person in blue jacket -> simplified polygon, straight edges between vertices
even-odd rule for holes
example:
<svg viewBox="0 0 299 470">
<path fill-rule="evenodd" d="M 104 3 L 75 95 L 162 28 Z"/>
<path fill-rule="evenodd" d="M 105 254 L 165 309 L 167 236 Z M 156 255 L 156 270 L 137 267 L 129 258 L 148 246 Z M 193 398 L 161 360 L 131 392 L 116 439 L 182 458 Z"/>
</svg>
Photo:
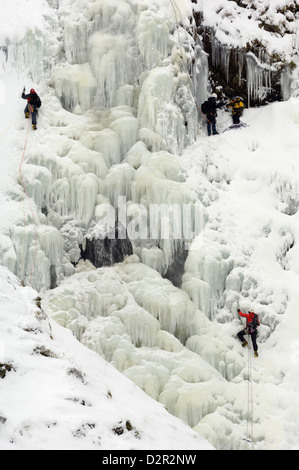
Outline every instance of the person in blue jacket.
<svg viewBox="0 0 299 470">
<path fill-rule="evenodd" d="M 27 100 L 27 104 L 24 111 L 26 120 L 27 119 L 29 119 L 29 115 L 31 111 L 32 121 L 32 126 L 35 131 L 37 129 L 36 125 L 37 123 L 36 119 L 38 111 L 41 105 L 41 101 L 35 90 L 33 88 L 31 89 L 29 94 L 25 94 L 25 86 L 22 93 L 22 98 Z"/>
</svg>

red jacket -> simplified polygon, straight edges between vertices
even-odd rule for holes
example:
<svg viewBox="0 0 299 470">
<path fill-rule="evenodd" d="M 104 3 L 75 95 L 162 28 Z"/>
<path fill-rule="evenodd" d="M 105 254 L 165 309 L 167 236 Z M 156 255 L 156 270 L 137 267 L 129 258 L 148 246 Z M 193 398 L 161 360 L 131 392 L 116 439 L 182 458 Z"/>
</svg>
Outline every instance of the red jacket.
<svg viewBox="0 0 299 470">
<path fill-rule="evenodd" d="M 251 321 L 252 323 L 252 321 L 254 317 L 254 312 L 251 312 L 247 314 L 246 313 L 242 313 L 239 309 L 238 311 L 239 315 L 246 318 L 246 322 L 247 326 Z"/>
</svg>

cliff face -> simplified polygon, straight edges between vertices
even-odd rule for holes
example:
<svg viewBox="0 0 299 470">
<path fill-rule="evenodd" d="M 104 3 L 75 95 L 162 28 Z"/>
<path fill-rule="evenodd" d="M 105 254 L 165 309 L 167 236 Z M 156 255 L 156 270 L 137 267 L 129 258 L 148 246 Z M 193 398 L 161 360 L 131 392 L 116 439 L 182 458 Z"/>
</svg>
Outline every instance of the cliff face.
<svg viewBox="0 0 299 470">
<path fill-rule="evenodd" d="M 233 1 L 213 0 L 209 2 L 198 0 L 194 5 L 194 17 L 196 25 L 196 33 L 201 36 L 204 49 L 208 55 L 211 86 L 229 97 L 236 95 L 242 96 L 248 106 L 262 105 L 270 102 L 288 99 L 293 91 L 297 65 L 299 4 L 297 1 L 287 0 L 280 2 L 267 0 L 262 2 L 258 0 L 243 0 Z"/>
</svg>

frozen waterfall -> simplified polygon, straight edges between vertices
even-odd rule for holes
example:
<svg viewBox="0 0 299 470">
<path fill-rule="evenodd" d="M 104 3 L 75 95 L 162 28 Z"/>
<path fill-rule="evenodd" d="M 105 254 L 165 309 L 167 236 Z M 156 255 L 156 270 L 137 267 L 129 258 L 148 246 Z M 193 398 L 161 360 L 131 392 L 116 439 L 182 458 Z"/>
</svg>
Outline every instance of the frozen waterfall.
<svg viewBox="0 0 299 470">
<path fill-rule="evenodd" d="M 149 212 L 149 204 L 165 205 L 176 204 L 180 213 L 189 204 L 194 217 L 193 204 L 200 205 L 186 184 L 175 159 L 186 146 L 194 143 L 197 133 L 197 113 L 194 82 L 198 91 L 201 75 L 205 84 L 207 70 L 200 66 L 201 52 L 199 46 L 192 48 L 193 38 L 190 34 L 184 48 L 180 42 L 187 34 L 177 22 L 171 3 L 164 1 L 162 7 L 163 15 L 147 1 L 141 4 L 124 1 L 110 2 L 102 1 L 92 2 L 85 0 L 82 15 L 82 2 L 55 2 L 39 20 L 35 26 L 16 42 L 9 41 L 2 57 L 2 63 L 6 73 L 16 69 L 25 75 L 29 56 L 34 57 L 30 72 L 33 81 L 41 87 L 43 105 L 40 117 L 41 126 L 50 131 L 42 143 L 34 136 L 29 143 L 20 181 L 27 194 L 33 201 L 26 217 L 32 225 L 24 249 L 27 254 L 21 268 L 17 230 L 12 227 L 10 255 L 6 262 L 19 276 L 22 270 L 37 289 L 48 288 L 73 272 L 72 264 L 78 262 L 87 240 L 110 233 L 115 227 L 116 220 L 104 220 L 105 209 L 110 204 L 114 219 L 118 219 L 118 200 L 124 201 L 126 215 L 122 225 L 137 225 L 136 212 L 132 207 L 143 206 Z M 161 274 L 166 274 L 178 249 L 176 240 L 166 241 L 160 233 L 155 243 L 148 233 L 143 242 L 135 242 L 135 249 L 144 261 L 159 267 Z M 44 255 L 44 272 L 51 272 L 45 284 L 33 263 L 42 268 L 41 259 Z M 51 237 L 57 237 L 53 245 L 50 239 L 45 252 L 44 234 L 50 231 L 42 227 L 51 225 Z M 185 5 L 186 22 L 192 17 L 192 10 Z M 46 60 L 48 50 L 55 59 Z M 51 87 L 46 92 L 45 79 Z M 155 260 L 158 248 L 160 261 Z M 197 221 L 191 223 L 201 230 Z M 170 223 L 174 215 L 169 213 Z M 186 241 L 191 242 L 189 233 Z M 199 218 L 203 220 L 202 209 Z"/>
</svg>

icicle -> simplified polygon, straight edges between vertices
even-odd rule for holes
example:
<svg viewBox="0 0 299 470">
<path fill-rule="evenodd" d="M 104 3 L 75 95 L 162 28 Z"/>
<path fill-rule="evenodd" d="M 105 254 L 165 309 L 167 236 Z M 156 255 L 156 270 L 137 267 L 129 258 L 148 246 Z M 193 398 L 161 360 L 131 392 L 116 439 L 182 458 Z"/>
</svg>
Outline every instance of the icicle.
<svg viewBox="0 0 299 470">
<path fill-rule="evenodd" d="M 63 107 L 69 111 L 79 114 L 92 108 L 94 104 L 94 98 L 96 91 L 97 84 L 91 70 L 90 66 L 87 62 L 86 64 L 65 65 L 57 69 L 54 78 L 54 84 L 57 96 L 61 101 Z"/>
<path fill-rule="evenodd" d="M 229 82 L 229 69 L 231 50 L 228 46 L 221 44 L 214 36 L 211 41 L 212 52 L 211 56 L 212 58 L 212 63 L 215 68 L 219 68 L 223 71 L 225 76 L 226 82 Z"/>
<path fill-rule="evenodd" d="M 272 78 L 271 80 L 272 73 L 275 69 L 269 65 L 260 61 L 256 57 L 253 53 L 249 52 L 246 56 L 247 76 L 248 102 L 249 106 L 251 101 L 261 101 L 267 97 L 267 95 L 271 93 L 272 87 Z"/>
<path fill-rule="evenodd" d="M 291 96 L 291 91 L 292 79 L 290 70 L 287 68 L 286 68 L 282 71 L 281 76 L 280 82 L 281 86 L 281 89 L 283 100 L 288 100 Z"/>
<path fill-rule="evenodd" d="M 169 29 L 165 19 L 160 17 L 150 10 L 146 10 L 140 14 L 137 26 L 137 33 L 136 31 L 138 47 L 147 69 L 151 69 L 161 65 L 161 61 L 168 55 L 169 39 Z"/>
<path fill-rule="evenodd" d="M 44 206 L 49 206 L 49 196 L 51 188 L 52 181 L 52 177 L 50 171 L 44 167 L 30 164 L 27 164 L 23 166 L 22 175 L 22 184 L 26 189 L 28 196 L 32 198 L 39 209 L 40 209 Z"/>
<path fill-rule="evenodd" d="M 208 66 L 208 55 L 204 51 L 201 43 L 198 38 L 198 43 L 195 48 L 196 53 L 196 57 L 194 62 L 192 74 L 195 93 L 196 100 L 198 106 L 204 102 L 207 98 L 208 82 L 209 64 Z"/>
<path fill-rule="evenodd" d="M 126 36 L 115 36 L 100 32 L 96 32 L 91 38 L 89 44 L 89 61 L 93 72 L 97 82 L 97 91 L 96 102 L 98 106 L 103 106 L 109 108 L 121 104 L 116 101 L 118 96 L 117 90 L 125 85 L 134 83 L 138 69 L 135 59 L 135 54 Z"/>
<path fill-rule="evenodd" d="M 106 164 L 109 169 L 112 165 L 120 163 L 121 159 L 121 147 L 119 135 L 115 132 L 110 129 L 104 129 L 100 131 L 86 131 L 79 140 L 87 148 L 95 151 L 101 153 L 104 158 Z"/>
</svg>

